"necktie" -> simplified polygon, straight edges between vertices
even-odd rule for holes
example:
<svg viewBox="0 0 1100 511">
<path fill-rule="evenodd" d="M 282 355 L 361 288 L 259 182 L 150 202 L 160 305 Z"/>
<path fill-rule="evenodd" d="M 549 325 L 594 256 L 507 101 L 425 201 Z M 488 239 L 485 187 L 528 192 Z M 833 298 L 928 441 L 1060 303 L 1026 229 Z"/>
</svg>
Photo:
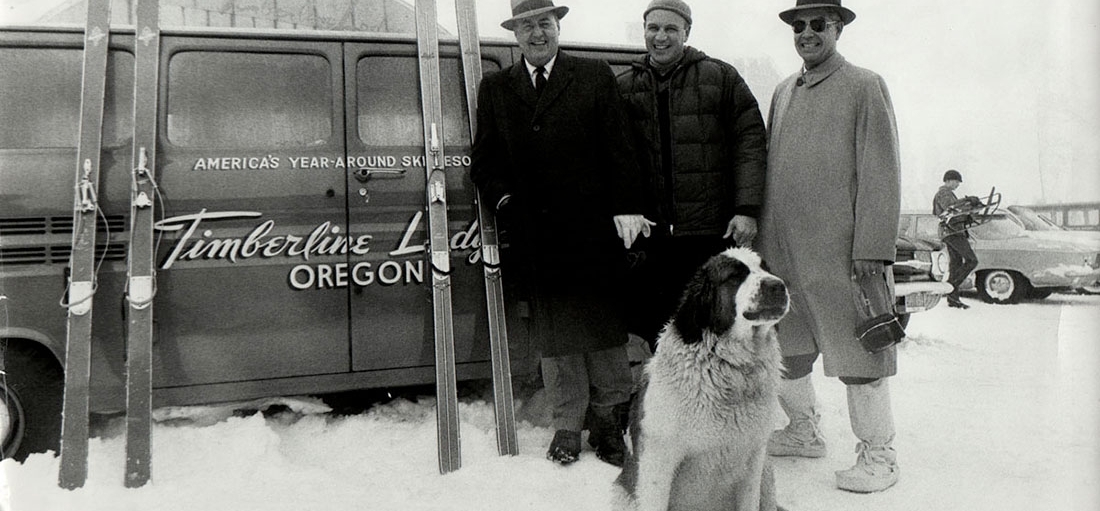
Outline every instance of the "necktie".
<svg viewBox="0 0 1100 511">
<path fill-rule="evenodd" d="M 546 85 L 547 81 L 546 74 L 546 70 L 544 66 L 538 66 L 535 71 L 535 88 L 537 92 L 541 94 Z"/>
</svg>

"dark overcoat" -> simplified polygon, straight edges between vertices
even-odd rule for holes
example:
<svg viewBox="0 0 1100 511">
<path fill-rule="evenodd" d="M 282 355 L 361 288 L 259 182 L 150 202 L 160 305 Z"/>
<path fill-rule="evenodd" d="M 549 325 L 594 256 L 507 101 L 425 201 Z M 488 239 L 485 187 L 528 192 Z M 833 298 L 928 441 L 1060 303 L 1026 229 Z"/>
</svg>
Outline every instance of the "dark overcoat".
<svg viewBox="0 0 1100 511">
<path fill-rule="evenodd" d="M 499 221 L 509 226 L 512 254 L 522 259 L 522 277 L 531 294 L 534 335 L 546 357 L 606 349 L 626 342 L 627 334 L 621 309 L 621 280 L 626 266 L 626 253 L 613 223 L 614 214 L 639 214 L 643 211 L 638 165 L 629 144 L 624 112 L 614 76 L 607 63 L 559 52 L 544 92 L 537 94 L 523 61 L 484 78 L 478 91 L 478 127 L 473 146 L 471 176 L 481 191 L 483 200 L 496 205 L 505 194 L 511 198 L 498 213 Z"/>
</svg>

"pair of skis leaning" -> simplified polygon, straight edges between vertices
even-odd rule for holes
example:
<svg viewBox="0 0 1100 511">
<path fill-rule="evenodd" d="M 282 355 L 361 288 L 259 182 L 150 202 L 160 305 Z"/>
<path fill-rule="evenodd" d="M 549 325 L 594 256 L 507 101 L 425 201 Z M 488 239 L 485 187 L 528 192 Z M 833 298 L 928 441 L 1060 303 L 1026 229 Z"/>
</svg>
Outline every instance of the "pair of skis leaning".
<svg viewBox="0 0 1100 511">
<path fill-rule="evenodd" d="M 461 467 L 461 459 L 452 320 L 449 239 L 447 224 L 446 188 L 443 153 L 444 148 L 436 0 L 416 0 L 417 43 L 424 128 L 428 222 L 428 256 L 432 271 L 433 312 L 435 319 L 438 449 L 440 473 L 448 473 Z M 518 443 L 515 423 L 497 232 L 493 213 L 479 197 L 478 208 L 488 312 L 498 451 L 501 455 L 518 455 Z M 474 0 L 455 0 L 471 137 L 476 130 L 476 103 L 481 65 Z"/>
<path fill-rule="evenodd" d="M 67 328 L 60 461 L 58 485 L 69 490 L 83 486 L 87 477 L 89 426 L 89 392 L 93 301 L 96 288 L 96 219 L 101 212 L 98 201 L 102 123 L 110 38 L 110 0 L 89 0 L 86 21 L 82 87 L 80 133 L 74 197 L 73 235 L 67 303 Z M 135 42 L 135 68 L 130 241 L 128 246 L 126 391 L 127 395 L 125 484 L 129 487 L 141 486 L 150 479 L 151 431 L 152 302 L 155 291 L 153 232 L 153 200 L 157 192 L 154 178 L 156 129 L 156 91 L 159 51 L 158 5 L 155 0 L 140 0 L 136 7 L 138 31 Z"/>
</svg>

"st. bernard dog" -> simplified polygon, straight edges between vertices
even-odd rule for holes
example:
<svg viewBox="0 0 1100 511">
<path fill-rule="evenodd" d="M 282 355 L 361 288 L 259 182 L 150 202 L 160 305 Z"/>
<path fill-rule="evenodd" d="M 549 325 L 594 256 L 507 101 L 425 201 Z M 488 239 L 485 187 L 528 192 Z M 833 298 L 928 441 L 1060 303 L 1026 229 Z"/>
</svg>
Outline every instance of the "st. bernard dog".
<svg viewBox="0 0 1100 511">
<path fill-rule="evenodd" d="M 764 269 L 760 257 L 748 248 L 733 248 L 713 257 L 698 270 L 686 288 L 680 306 L 661 333 L 654 356 L 646 364 L 643 383 L 631 411 L 630 429 L 633 449 L 613 487 L 616 508 L 643 511 L 775 510 L 774 481 L 765 451 L 773 423 L 781 365 L 781 358 L 774 326 L 788 311 L 789 299 L 785 283 Z"/>
</svg>

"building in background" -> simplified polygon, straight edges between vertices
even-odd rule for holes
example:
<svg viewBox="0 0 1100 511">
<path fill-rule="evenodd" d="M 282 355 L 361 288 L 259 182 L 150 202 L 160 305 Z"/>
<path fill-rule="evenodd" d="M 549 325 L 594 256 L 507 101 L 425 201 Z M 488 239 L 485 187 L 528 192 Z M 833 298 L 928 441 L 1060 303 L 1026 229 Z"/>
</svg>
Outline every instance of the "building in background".
<svg viewBox="0 0 1100 511">
<path fill-rule="evenodd" d="M 160 23 L 166 27 L 201 27 L 343 31 L 415 34 L 415 15 L 412 3 L 397 0 L 160 0 Z M 54 7 L 25 22 L 40 25 L 84 24 L 87 5 L 86 0 L 65 0 L 55 3 Z M 112 24 L 133 24 L 132 16 L 134 0 L 114 0 L 112 4 Z"/>
</svg>

